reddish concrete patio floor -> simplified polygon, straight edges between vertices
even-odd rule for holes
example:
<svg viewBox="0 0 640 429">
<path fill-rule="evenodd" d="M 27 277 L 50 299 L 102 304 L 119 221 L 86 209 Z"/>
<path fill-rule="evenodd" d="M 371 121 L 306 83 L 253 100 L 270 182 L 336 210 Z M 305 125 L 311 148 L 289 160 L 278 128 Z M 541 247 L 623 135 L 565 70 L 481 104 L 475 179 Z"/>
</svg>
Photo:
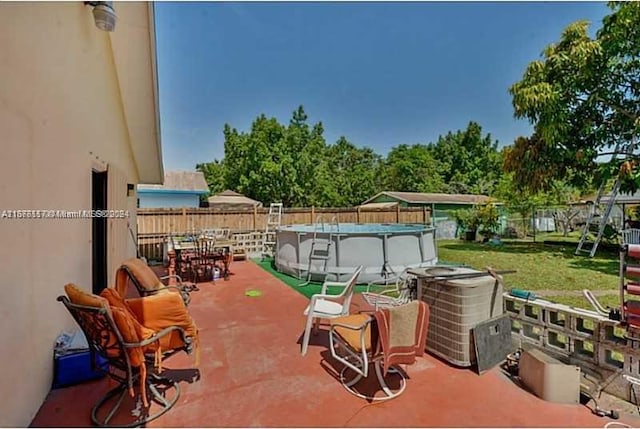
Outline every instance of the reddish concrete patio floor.
<svg viewBox="0 0 640 429">
<path fill-rule="evenodd" d="M 301 357 L 299 343 L 304 323 L 302 313 L 308 300 L 251 262 L 234 263 L 231 280 L 201 284 L 199 292 L 194 292 L 190 310 L 201 331 L 202 360 L 198 377 L 192 369 L 193 357 L 178 354 L 165 362 L 168 374 L 181 380 L 182 393 L 175 408 L 148 425 L 154 427 L 467 427 L 601 427 L 610 421 L 593 415 L 585 406 L 548 403 L 518 387 L 497 368 L 480 376 L 470 370 L 454 368 L 428 355 L 406 369 L 410 378 L 405 392 L 396 399 L 372 405 L 346 392 L 332 374 L 332 365 L 326 349 L 326 332 L 314 337 L 307 356 Z M 31 426 L 88 426 L 91 406 L 108 389 L 108 382 L 101 380 L 51 392 L 33 421 Z M 245 296 L 246 289 L 259 289 L 264 293 L 259 297 Z M 620 422 L 637 425 L 637 419 L 623 417 Z"/>
</svg>

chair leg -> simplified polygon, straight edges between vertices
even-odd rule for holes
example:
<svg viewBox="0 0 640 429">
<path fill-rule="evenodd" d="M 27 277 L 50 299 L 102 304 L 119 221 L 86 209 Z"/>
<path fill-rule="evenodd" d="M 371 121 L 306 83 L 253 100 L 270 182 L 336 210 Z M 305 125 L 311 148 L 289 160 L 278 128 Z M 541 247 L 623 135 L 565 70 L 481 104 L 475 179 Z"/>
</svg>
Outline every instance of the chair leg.
<svg viewBox="0 0 640 429">
<path fill-rule="evenodd" d="M 392 367 L 388 369 L 388 373 L 397 374 L 401 377 L 401 383 L 400 387 L 397 392 L 392 392 L 389 388 L 384 379 L 384 378 L 380 361 L 376 361 L 374 365 L 377 378 L 379 383 L 387 397 L 381 399 L 391 399 L 401 394 L 405 390 L 406 386 L 406 380 L 403 374 L 399 371 Z"/>
<path fill-rule="evenodd" d="M 349 369 L 346 365 L 340 373 L 340 379 L 343 386 L 348 391 L 357 397 L 371 401 L 383 401 L 395 398 L 401 394 L 406 389 L 406 378 L 402 373 L 394 368 L 389 369 L 389 374 L 397 374 L 400 378 L 400 386 L 398 390 L 392 391 L 388 386 L 383 375 L 381 365 L 379 359 L 373 363 L 375 367 L 376 378 L 384 394 L 384 396 L 377 397 L 363 394 L 357 391 L 354 387 L 361 379 L 365 378 L 361 374 L 357 374 L 352 380 L 346 380 L 345 374 Z"/>
<path fill-rule="evenodd" d="M 319 328 L 320 318 L 314 318 L 313 329 L 313 335 L 317 335 L 319 330 Z"/>
<path fill-rule="evenodd" d="M 147 393 L 149 403 L 154 402 L 160 406 L 160 409 L 152 415 L 149 414 L 150 408 L 146 409 L 142 408 L 142 402 L 139 396 L 141 393 L 136 389 L 138 397 L 138 404 L 136 409 L 121 413 L 129 417 L 126 423 L 111 423 L 111 419 L 115 417 L 129 392 L 127 386 L 123 383 L 112 389 L 99 400 L 93 408 L 91 412 L 91 419 L 93 424 L 99 427 L 138 427 L 158 418 L 172 408 L 180 397 L 180 388 L 178 383 L 153 373 L 148 376 L 146 381 Z M 112 398 L 117 397 L 116 403 L 108 411 L 105 416 L 102 410 Z M 166 394 L 170 389 L 175 391 L 174 395 L 168 399 Z M 162 385 L 164 388 L 159 389 Z"/>
<path fill-rule="evenodd" d="M 301 352 L 302 356 L 305 356 L 307 352 L 309 340 L 310 335 L 314 318 L 312 316 L 311 309 L 309 313 L 309 315 L 308 313 L 302 344 L 302 350 Z"/>
</svg>

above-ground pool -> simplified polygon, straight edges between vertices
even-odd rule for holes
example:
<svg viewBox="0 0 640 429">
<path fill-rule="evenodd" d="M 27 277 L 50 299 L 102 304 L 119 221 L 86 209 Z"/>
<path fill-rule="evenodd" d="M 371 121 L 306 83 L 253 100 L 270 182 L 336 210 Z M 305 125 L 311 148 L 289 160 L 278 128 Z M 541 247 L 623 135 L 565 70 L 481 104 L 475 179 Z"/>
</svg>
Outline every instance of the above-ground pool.
<svg viewBox="0 0 640 429">
<path fill-rule="evenodd" d="M 431 266 L 437 264 L 437 255 L 435 243 L 435 229 L 421 224 L 364 224 L 342 223 L 340 224 L 311 224 L 289 225 L 278 227 L 275 259 L 276 269 L 301 279 L 307 279 L 312 245 L 315 236 L 316 243 L 310 271 L 314 280 L 325 280 L 346 281 L 359 265 L 364 265 L 358 283 L 380 280 L 398 275 L 406 268 Z"/>
</svg>

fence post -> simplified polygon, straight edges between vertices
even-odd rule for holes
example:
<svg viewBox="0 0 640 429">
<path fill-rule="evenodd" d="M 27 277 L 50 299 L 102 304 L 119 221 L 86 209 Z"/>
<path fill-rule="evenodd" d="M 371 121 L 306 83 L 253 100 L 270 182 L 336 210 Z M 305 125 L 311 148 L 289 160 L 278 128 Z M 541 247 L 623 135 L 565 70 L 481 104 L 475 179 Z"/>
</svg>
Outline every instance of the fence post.
<svg viewBox="0 0 640 429">
<path fill-rule="evenodd" d="M 311 209 L 311 213 L 310 211 L 311 216 L 311 220 L 310 223 L 313 224 L 315 220 L 314 221 L 315 215 L 315 208 L 312 204 Z"/>
<path fill-rule="evenodd" d="M 252 231 L 256 231 L 257 229 L 257 205 L 254 205 L 253 208 L 253 226 Z"/>
<path fill-rule="evenodd" d="M 356 223 L 360 223 L 360 206 L 357 206 L 356 209 Z"/>
<path fill-rule="evenodd" d="M 400 223 L 400 206 L 399 203 L 396 207 L 396 223 Z"/>
<path fill-rule="evenodd" d="M 426 226 L 427 222 L 426 221 L 427 217 L 426 212 L 427 214 L 427 210 L 426 206 L 423 206 L 423 224 L 425 224 Z"/>
<path fill-rule="evenodd" d="M 183 207 L 182 210 L 182 220 L 184 228 L 184 231 L 188 232 L 189 230 L 187 222 L 186 209 L 186 207 Z"/>
</svg>

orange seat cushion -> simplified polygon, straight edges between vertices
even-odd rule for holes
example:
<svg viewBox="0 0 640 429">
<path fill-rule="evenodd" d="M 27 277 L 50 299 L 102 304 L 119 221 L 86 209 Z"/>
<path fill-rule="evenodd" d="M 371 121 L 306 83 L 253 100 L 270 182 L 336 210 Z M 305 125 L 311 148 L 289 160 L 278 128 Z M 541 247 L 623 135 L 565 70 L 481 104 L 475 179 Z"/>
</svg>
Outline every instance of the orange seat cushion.
<svg viewBox="0 0 640 429">
<path fill-rule="evenodd" d="M 334 332 L 338 334 L 346 344 L 354 350 L 360 352 L 362 348 L 361 336 L 362 330 L 358 328 L 366 324 L 364 335 L 365 350 L 371 350 L 371 323 L 367 323 L 372 318 L 366 314 L 353 314 L 347 316 L 331 319 L 329 324 L 334 328 Z M 340 324 L 352 326 L 354 329 L 345 328 L 341 326 L 336 325 Z"/>
<path fill-rule="evenodd" d="M 138 321 L 147 328 L 158 331 L 171 326 L 176 326 L 182 328 L 188 337 L 196 338 L 198 333 L 197 327 L 181 297 L 180 294 L 169 293 L 167 294 L 158 294 L 140 298 L 134 298 L 127 300 L 127 304 L 132 311 Z M 162 349 L 172 349 L 182 347 L 184 343 L 179 333 L 175 331 L 159 340 Z"/>
<path fill-rule="evenodd" d="M 106 288 L 101 293 L 101 297 L 105 298 L 109 303 L 114 314 L 114 321 L 123 336 L 125 342 L 136 343 L 151 337 L 156 333 L 155 329 L 144 326 L 128 304 L 114 288 Z M 116 309 L 119 310 L 116 318 Z"/>
<path fill-rule="evenodd" d="M 142 260 L 135 258 L 131 258 L 124 261 L 116 274 L 116 288 L 122 296 L 126 296 L 126 288 L 128 284 L 129 274 L 130 273 L 144 290 L 152 292 L 165 287 L 165 286 L 150 267 Z"/>
<path fill-rule="evenodd" d="M 130 307 L 127 302 L 117 290 L 113 288 L 106 288 L 99 294 L 102 298 L 106 299 L 111 307 L 117 307 L 128 313 L 131 317 L 136 318 L 136 316 Z"/>
<path fill-rule="evenodd" d="M 74 284 L 71 283 L 64 286 L 65 293 L 66 293 L 71 303 L 79 305 L 97 308 L 105 308 L 109 313 L 110 309 L 109 302 L 104 298 L 84 291 Z"/>
</svg>

